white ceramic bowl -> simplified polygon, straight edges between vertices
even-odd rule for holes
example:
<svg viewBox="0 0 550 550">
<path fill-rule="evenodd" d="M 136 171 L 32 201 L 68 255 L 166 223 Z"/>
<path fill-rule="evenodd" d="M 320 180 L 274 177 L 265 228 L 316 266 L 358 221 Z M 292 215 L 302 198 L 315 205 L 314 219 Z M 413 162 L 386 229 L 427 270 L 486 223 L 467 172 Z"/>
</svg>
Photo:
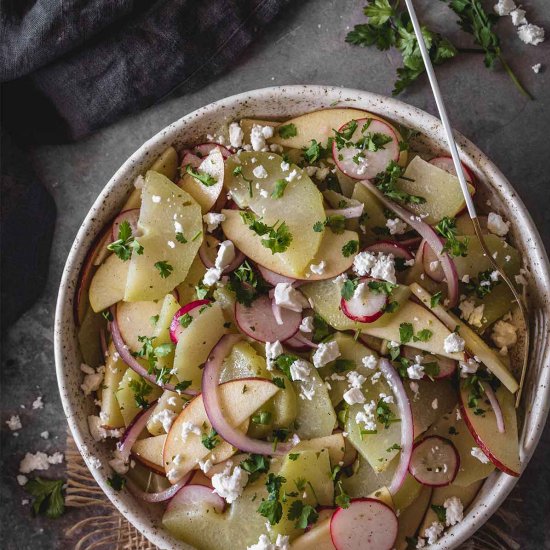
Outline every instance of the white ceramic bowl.
<svg viewBox="0 0 550 550">
<path fill-rule="evenodd" d="M 178 149 L 184 145 L 204 141 L 207 133 L 214 134 L 223 122 L 244 117 L 287 117 L 318 109 L 338 106 L 365 109 L 423 133 L 413 146 L 438 154 L 447 150 L 443 130 L 439 121 L 425 112 L 397 100 L 362 91 L 332 87 L 302 85 L 265 88 L 226 98 L 190 113 L 161 131 L 138 149 L 120 168 L 107 184 L 86 217 L 70 251 L 61 282 L 55 321 L 55 357 L 60 394 L 69 425 L 75 440 L 97 482 L 119 511 L 152 542 L 161 548 L 191 548 L 170 535 L 160 524 L 161 510 L 146 506 L 136 500 L 126 491 L 116 492 L 107 484 L 108 465 L 96 470 L 90 457 L 99 458 L 105 466 L 110 456 L 106 446 L 94 442 L 88 431 L 86 417 L 94 410 L 93 399 L 84 397 L 80 389 L 82 378 L 73 312 L 73 303 L 78 274 L 88 249 L 101 228 L 119 211 L 137 175 L 145 171 L 167 146 L 173 145 Z M 550 280 L 548 260 L 541 240 L 527 210 L 503 175 L 480 150 L 462 136 L 457 134 L 460 153 L 464 161 L 482 184 L 477 197 L 491 197 L 492 208 L 504 214 L 512 223 L 512 237 L 532 275 L 530 282 L 530 305 L 540 310 L 541 337 L 533 342 L 533 358 L 530 363 L 523 400 L 528 405 L 520 428 L 521 456 L 524 468 L 532 455 L 544 427 L 550 402 L 550 368 L 542 368 L 550 363 L 550 353 L 546 338 L 550 313 Z M 453 527 L 432 549 L 453 549 L 467 539 L 495 512 L 516 483 L 516 478 L 496 471 L 486 482 L 464 521 Z"/>
</svg>

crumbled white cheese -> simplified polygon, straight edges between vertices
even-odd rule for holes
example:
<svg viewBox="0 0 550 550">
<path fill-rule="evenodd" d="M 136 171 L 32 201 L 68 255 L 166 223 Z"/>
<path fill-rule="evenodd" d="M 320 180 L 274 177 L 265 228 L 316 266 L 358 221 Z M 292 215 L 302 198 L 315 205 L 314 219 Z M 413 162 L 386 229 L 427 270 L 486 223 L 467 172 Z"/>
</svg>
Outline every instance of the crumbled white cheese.
<svg viewBox="0 0 550 550">
<path fill-rule="evenodd" d="M 260 179 L 264 179 L 268 177 L 268 175 L 267 171 L 263 165 L 258 165 L 253 169 L 253 173 L 254 177 Z"/>
<path fill-rule="evenodd" d="M 250 143 L 253 151 L 261 151 L 265 150 L 267 145 L 266 140 L 273 136 L 273 127 L 269 126 L 262 126 L 254 124 L 251 130 L 250 137 Z"/>
<path fill-rule="evenodd" d="M 320 343 L 313 356 L 313 364 L 317 369 L 338 358 L 340 355 L 338 344 L 336 341 L 331 341 L 324 343 Z"/>
<path fill-rule="evenodd" d="M 249 474 L 239 466 L 236 466 L 231 473 L 232 463 L 230 460 L 222 473 L 214 474 L 211 479 L 213 491 L 226 500 L 226 502 L 230 504 L 236 500 L 241 495 L 244 488 L 248 481 Z"/>
<path fill-rule="evenodd" d="M 495 212 L 491 212 L 488 216 L 487 225 L 488 230 L 492 233 L 498 236 L 504 236 L 509 232 L 510 222 L 505 222 L 501 216 Z"/>
<path fill-rule="evenodd" d="M 49 469 L 49 466 L 55 464 L 60 464 L 63 460 L 64 457 L 62 453 L 58 452 L 48 456 L 47 454 L 40 451 L 34 454 L 27 452 L 19 466 L 19 471 L 24 474 L 26 474 L 36 470 L 45 470 Z"/>
<path fill-rule="evenodd" d="M 84 381 L 80 386 L 86 396 L 90 394 L 90 393 L 99 389 L 103 380 L 105 370 L 105 366 L 100 366 L 96 371 L 92 368 L 85 364 L 80 364 L 81 371 L 85 373 Z"/>
<path fill-rule="evenodd" d="M 519 27 L 517 32 L 519 37 L 524 43 L 536 46 L 537 45 L 545 40 L 545 32 L 543 28 L 537 25 L 527 23 Z"/>
<path fill-rule="evenodd" d="M 213 463 L 211 458 L 209 458 L 205 460 L 199 460 L 198 463 L 199 467 L 203 473 L 207 474 L 211 469 L 213 467 Z"/>
<path fill-rule="evenodd" d="M 153 203 L 157 203 L 157 204 L 161 202 L 161 197 L 157 195 L 152 195 L 152 197 L 151 198 Z"/>
<path fill-rule="evenodd" d="M 285 179 L 290 183 L 291 182 L 297 179 L 299 179 L 299 172 L 295 169 L 293 169 Z"/>
<path fill-rule="evenodd" d="M 372 370 L 376 368 L 378 364 L 378 359 L 373 355 L 368 355 L 362 358 L 362 362 L 363 366 L 370 370 Z"/>
<path fill-rule="evenodd" d="M 310 267 L 310 271 L 314 274 L 318 275 L 322 275 L 325 271 L 326 266 L 326 262 L 323 260 L 318 264 L 311 264 Z"/>
<path fill-rule="evenodd" d="M 432 401 L 431 405 L 432 409 L 437 410 L 438 408 L 438 399 L 436 398 Z"/>
<path fill-rule="evenodd" d="M 403 221 L 400 218 L 388 219 L 385 226 L 389 229 L 390 235 L 399 235 L 405 233 L 408 229 L 408 225 Z"/>
<path fill-rule="evenodd" d="M 372 400 L 363 406 L 363 411 L 358 412 L 355 419 L 357 424 L 363 424 L 363 429 L 368 432 L 375 432 L 377 428 L 374 414 L 376 409 L 376 404 L 374 400 Z"/>
<path fill-rule="evenodd" d="M 410 390 L 413 392 L 414 396 L 414 401 L 417 401 L 419 397 L 419 386 L 417 382 L 410 382 L 409 385 Z"/>
<path fill-rule="evenodd" d="M 168 433 L 177 415 L 173 410 L 166 408 L 152 414 L 150 422 L 154 423 L 159 422 L 162 426 L 165 432 Z"/>
<path fill-rule="evenodd" d="M 310 380 L 311 369 L 310 364 L 306 361 L 302 359 L 297 359 L 291 364 L 290 369 L 290 373 L 292 381 L 298 381 L 309 382 Z"/>
<path fill-rule="evenodd" d="M 453 496 L 445 500 L 443 505 L 446 511 L 446 526 L 453 526 L 463 520 L 463 505 L 459 497 Z"/>
<path fill-rule="evenodd" d="M 495 323 L 491 336 L 494 343 L 500 348 L 505 348 L 507 349 L 517 343 L 517 336 L 516 331 L 518 330 L 517 327 L 512 324 L 502 320 L 500 320 Z"/>
<path fill-rule="evenodd" d="M 541 68 L 542 68 L 542 64 L 540 63 L 538 63 L 532 66 L 532 68 L 533 72 L 537 74 L 539 73 Z"/>
<path fill-rule="evenodd" d="M 17 481 L 20 486 L 24 486 L 28 481 L 28 478 L 24 475 L 23 475 L 20 474 L 16 476 Z"/>
<path fill-rule="evenodd" d="M 354 259 L 353 266 L 354 271 L 360 276 L 364 276 L 369 275 L 374 278 L 385 280 L 392 283 L 396 283 L 394 256 L 391 254 L 385 254 L 381 253 L 375 254 L 365 251 L 356 255 Z"/>
<path fill-rule="evenodd" d="M 360 388 L 356 387 L 352 387 L 343 394 L 343 398 L 347 404 L 352 405 L 359 403 L 365 403 L 365 398 Z"/>
<path fill-rule="evenodd" d="M 514 26 L 518 26 L 523 25 L 528 23 L 526 18 L 525 17 L 526 11 L 518 7 L 512 11 L 509 14 L 512 20 L 512 22 Z"/>
<path fill-rule="evenodd" d="M 22 423 L 21 423 L 19 415 L 12 415 L 6 422 L 6 423 L 11 431 L 14 431 L 22 429 Z"/>
<path fill-rule="evenodd" d="M 221 222 L 225 221 L 226 217 L 224 214 L 214 213 L 208 213 L 203 216 L 203 220 L 207 225 L 207 232 L 212 232 L 217 229 Z"/>
<path fill-rule="evenodd" d="M 445 353 L 453 353 L 460 352 L 464 351 L 465 341 L 457 332 L 453 332 L 447 336 L 444 341 L 444 349 Z"/>
<path fill-rule="evenodd" d="M 99 441 L 105 439 L 109 437 L 116 438 L 120 438 L 124 432 L 124 428 L 112 430 L 105 429 L 102 424 L 103 424 L 103 420 L 99 416 L 91 415 L 87 417 L 90 434 L 95 441 Z"/>
<path fill-rule="evenodd" d="M 201 428 L 197 425 L 188 421 L 182 422 L 181 433 L 181 437 L 183 442 L 185 442 L 190 434 L 192 433 L 200 437 L 202 433 Z"/>
<path fill-rule="evenodd" d="M 229 126 L 229 137 L 230 145 L 235 148 L 240 148 L 242 145 L 244 137 L 244 133 L 238 122 L 232 122 Z"/>
<path fill-rule="evenodd" d="M 32 409 L 34 410 L 38 410 L 43 409 L 44 405 L 42 396 L 37 396 L 35 400 L 33 401 L 32 405 Z"/>
<path fill-rule="evenodd" d="M 279 306 L 296 312 L 300 312 L 305 308 L 309 308 L 309 303 L 300 291 L 293 287 L 292 283 L 279 283 L 275 286 L 274 295 L 275 304 Z"/>
<path fill-rule="evenodd" d="M 460 361 L 459 364 L 460 370 L 460 374 L 462 378 L 466 378 L 470 375 L 476 373 L 480 365 L 474 358 L 469 357 L 467 361 Z"/>
<path fill-rule="evenodd" d="M 123 458 L 118 450 L 115 450 L 113 454 L 113 458 L 108 462 L 110 467 L 117 473 L 120 475 L 125 475 L 129 469 L 129 465 L 127 461 Z"/>
<path fill-rule="evenodd" d="M 290 165 L 288 162 L 284 161 L 282 161 L 280 165 L 282 171 L 285 172 L 285 171 L 289 171 L 290 167 Z"/>
<path fill-rule="evenodd" d="M 464 300 L 459 304 L 459 308 L 461 312 L 461 317 L 465 320 L 471 325 L 477 327 L 481 327 L 483 322 L 484 304 L 481 304 L 477 307 L 473 299 L 467 299 L 469 300 Z"/>
<path fill-rule="evenodd" d="M 489 460 L 487 456 L 483 453 L 479 447 L 472 447 L 471 451 L 471 455 L 477 459 L 482 463 L 485 464 L 489 463 Z"/>
<path fill-rule="evenodd" d="M 207 269 L 203 278 L 203 284 L 208 287 L 212 286 L 218 282 L 221 277 L 223 269 L 214 267 Z"/>
<path fill-rule="evenodd" d="M 411 364 L 407 367 L 407 375 L 409 379 L 414 380 L 419 380 L 423 378 L 425 374 L 424 369 L 421 363 L 422 359 L 422 356 L 418 355 L 415 359 L 416 362 Z"/>
<path fill-rule="evenodd" d="M 418 549 L 425 548 L 426 544 L 426 542 L 424 538 L 420 537 L 417 538 L 417 543 L 416 548 Z"/>
<path fill-rule="evenodd" d="M 365 376 L 362 375 L 356 371 L 352 371 L 347 374 L 347 379 L 351 388 L 361 388 L 364 383 L 366 380 Z"/>
<path fill-rule="evenodd" d="M 426 528 L 424 532 L 424 535 L 427 539 L 428 544 L 434 544 L 440 536 L 444 530 L 444 525 L 438 522 L 433 522 L 430 527 Z"/>
<path fill-rule="evenodd" d="M 229 266 L 235 258 L 235 248 L 233 242 L 229 240 L 224 240 L 226 241 L 221 242 L 218 249 L 217 256 L 215 262 L 215 267 L 222 270 Z"/>
<path fill-rule="evenodd" d="M 274 360 L 280 355 L 284 352 L 283 348 L 280 342 L 278 340 L 272 343 L 268 342 L 265 343 L 265 350 L 268 370 L 272 370 Z"/>
<path fill-rule="evenodd" d="M 461 279 L 462 282 L 466 284 L 468 284 L 470 282 L 470 278 L 469 274 L 465 274 Z"/>
<path fill-rule="evenodd" d="M 172 396 L 167 399 L 167 404 L 170 406 L 177 406 L 177 400 L 176 396 Z"/>
<path fill-rule="evenodd" d="M 290 550 L 289 537 L 284 535 L 278 534 L 275 543 L 272 543 L 268 536 L 264 534 L 261 534 L 257 543 L 248 547 L 247 546 L 247 550 Z"/>
<path fill-rule="evenodd" d="M 504 16 L 509 15 L 516 7 L 516 3 L 512 0 L 499 0 L 497 4 L 494 5 L 494 10 L 496 14 L 500 16 Z"/>
<path fill-rule="evenodd" d="M 44 439 L 49 439 L 50 433 L 49 435 L 49 431 L 44 431 L 40 433 L 40 437 Z"/>
<path fill-rule="evenodd" d="M 314 331 L 314 317 L 312 316 L 307 316 L 302 319 L 299 329 L 302 332 L 310 333 Z"/>
</svg>

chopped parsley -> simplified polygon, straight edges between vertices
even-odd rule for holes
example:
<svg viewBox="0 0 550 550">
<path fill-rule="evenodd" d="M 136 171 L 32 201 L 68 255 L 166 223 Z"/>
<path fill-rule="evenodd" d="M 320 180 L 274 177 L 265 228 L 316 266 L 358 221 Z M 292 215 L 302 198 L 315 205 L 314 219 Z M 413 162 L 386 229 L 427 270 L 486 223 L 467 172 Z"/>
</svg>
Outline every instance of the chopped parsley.
<svg viewBox="0 0 550 550">
<path fill-rule="evenodd" d="M 248 183 L 249 189 L 249 197 L 252 198 L 253 196 L 253 190 L 252 183 L 253 185 L 253 180 L 245 177 L 242 172 L 242 165 L 241 165 L 234 167 L 232 174 L 235 176 L 241 176 L 246 183 Z"/>
<path fill-rule="evenodd" d="M 189 163 L 186 167 L 186 173 L 193 177 L 204 185 L 208 187 L 215 185 L 217 183 L 217 179 L 203 171 L 195 170 Z"/>
<path fill-rule="evenodd" d="M 432 295 L 430 302 L 430 305 L 432 309 L 436 307 L 440 302 L 443 296 L 442 293 L 442 291 L 439 291 Z"/>
<path fill-rule="evenodd" d="M 336 489 L 338 490 L 338 494 L 335 498 L 335 504 L 341 508 L 348 508 L 350 504 L 350 497 L 345 491 L 342 485 L 342 481 L 338 481 L 336 484 Z"/>
<path fill-rule="evenodd" d="M 173 266 L 166 261 L 159 261 L 154 264 L 154 267 L 158 270 L 161 277 L 162 278 L 166 278 L 170 276 L 173 270 Z"/>
<path fill-rule="evenodd" d="M 387 403 L 380 399 L 377 404 L 376 411 L 377 420 L 387 429 L 391 423 L 399 421 L 395 416 L 395 415 Z"/>
<path fill-rule="evenodd" d="M 490 269 L 479 273 L 477 278 L 471 278 L 469 283 L 465 285 L 466 289 L 470 292 L 473 292 L 478 298 L 482 298 L 491 293 L 494 287 L 501 283 L 501 280 L 497 278 L 497 280 L 493 280 L 492 276 L 493 270 Z"/>
<path fill-rule="evenodd" d="M 186 238 L 184 236 L 182 232 L 177 232 L 176 235 L 176 240 L 181 243 L 184 244 L 185 244 L 188 242 Z"/>
<path fill-rule="evenodd" d="M 300 455 L 300 453 L 289 453 L 288 455 L 288 459 L 292 461 L 296 461 Z"/>
<path fill-rule="evenodd" d="M 247 225 L 250 230 L 254 232 L 259 236 L 264 237 L 261 241 L 263 246 L 270 249 L 272 254 L 281 253 L 287 250 L 292 241 L 292 236 L 285 222 L 277 222 L 270 226 L 262 222 L 261 219 L 257 219 L 251 212 L 240 212 L 243 223 Z"/>
<path fill-rule="evenodd" d="M 188 387 L 190 387 L 192 382 L 188 380 L 185 380 L 180 382 L 175 385 L 175 390 L 177 393 L 181 393 L 185 391 Z"/>
<path fill-rule="evenodd" d="M 269 469 L 270 464 L 270 460 L 267 456 L 256 454 L 251 454 L 247 459 L 243 460 L 240 464 L 241 468 L 249 473 L 249 483 L 253 481 L 259 477 L 263 473 L 267 473 Z"/>
<path fill-rule="evenodd" d="M 275 187 L 271 194 L 271 197 L 277 199 L 283 197 L 284 193 L 285 190 L 288 184 L 288 181 L 284 179 L 278 179 L 275 183 Z"/>
<path fill-rule="evenodd" d="M 272 416 L 271 412 L 267 411 L 260 411 L 253 415 L 251 419 L 254 424 L 259 425 L 270 425 L 272 420 Z"/>
<path fill-rule="evenodd" d="M 123 220 L 119 225 L 118 232 L 118 239 L 107 246 L 107 249 L 115 253 L 116 256 L 123 261 L 129 260 L 133 252 L 139 255 L 143 254 L 143 248 L 133 236 L 130 224 L 127 220 Z"/>
<path fill-rule="evenodd" d="M 304 529 L 310 525 L 317 522 L 319 515 L 317 511 L 311 505 L 305 504 L 300 500 L 296 500 L 291 503 L 287 516 L 289 520 L 296 520 L 295 527 L 299 529 Z"/>
<path fill-rule="evenodd" d="M 180 325 L 184 328 L 190 327 L 189 326 L 193 320 L 193 318 L 189 313 L 185 313 L 185 314 L 179 317 L 178 321 Z"/>
<path fill-rule="evenodd" d="M 279 135 L 282 139 L 286 139 L 297 136 L 297 128 L 295 124 L 294 123 L 290 123 L 288 124 L 282 125 L 277 128 L 277 131 Z"/>
<path fill-rule="evenodd" d="M 401 343 L 407 343 L 411 341 L 417 342 L 418 341 L 425 342 L 429 341 L 433 334 L 432 330 L 426 329 L 421 329 L 415 336 L 413 324 L 406 322 L 400 324 L 399 330 L 400 334 L 400 339 Z"/>
<path fill-rule="evenodd" d="M 116 472 L 114 472 L 112 476 L 107 478 L 107 482 L 109 486 L 111 486 L 115 491 L 119 491 L 123 489 L 126 483 L 126 479 L 122 476 Z"/>
<path fill-rule="evenodd" d="M 285 389 L 286 386 L 285 385 L 284 379 L 280 377 L 273 377 L 272 380 L 273 383 L 278 387 L 282 389 Z"/>
<path fill-rule="evenodd" d="M 146 398 L 152 391 L 153 387 L 143 378 L 129 380 L 128 384 L 130 388 L 134 394 L 134 399 L 137 407 L 144 409 L 148 407 L 149 403 Z"/>
<path fill-rule="evenodd" d="M 209 450 L 213 450 L 220 442 L 218 435 L 216 430 L 212 428 L 208 434 L 203 434 L 201 438 L 201 443 L 202 441 L 203 446 Z"/>
<path fill-rule="evenodd" d="M 345 224 L 346 220 L 344 216 L 340 214 L 334 214 L 327 217 L 324 222 L 320 221 L 316 222 L 313 226 L 313 230 L 316 232 L 322 232 L 326 226 L 330 228 L 332 232 L 336 234 L 340 234 L 344 233 L 345 229 Z"/>
<path fill-rule="evenodd" d="M 282 505 L 280 501 L 280 493 L 282 484 L 287 481 L 284 477 L 269 473 L 266 482 L 266 486 L 268 493 L 267 499 L 263 499 L 257 511 L 261 515 L 267 519 L 272 526 L 279 523 L 282 517 Z"/>
<path fill-rule="evenodd" d="M 435 227 L 436 231 L 445 238 L 445 244 L 443 249 L 449 252 L 453 257 L 467 256 L 469 239 L 465 238 L 461 240 L 457 239 L 456 235 L 457 231 L 456 226 L 456 218 L 443 217 Z"/>
<path fill-rule="evenodd" d="M 373 180 L 375 184 L 384 195 L 393 200 L 407 204 L 422 204 L 426 202 L 425 198 L 420 196 L 412 195 L 404 191 L 398 190 L 396 187 L 397 180 L 403 176 L 404 169 L 392 160 L 383 172 L 378 173 Z"/>
<path fill-rule="evenodd" d="M 330 327 L 328 324 L 319 314 L 315 313 L 313 317 L 313 327 L 314 327 L 312 339 L 316 343 L 320 342 L 330 335 L 331 332 Z"/>
<path fill-rule="evenodd" d="M 164 357 L 170 354 L 174 349 L 174 344 L 170 343 L 163 344 L 158 346 L 154 346 L 155 337 L 138 336 L 138 341 L 142 343 L 142 347 L 138 352 L 134 353 L 135 356 L 143 358 L 147 360 L 149 365 L 148 372 L 155 375 L 157 382 L 166 383 L 170 377 L 170 372 L 166 367 L 158 368 L 157 365 L 159 357 Z"/>
<path fill-rule="evenodd" d="M 248 308 L 257 297 L 267 292 L 269 287 L 262 277 L 253 270 L 246 259 L 230 276 L 229 285 L 229 289 L 235 292 L 236 300 Z"/>
<path fill-rule="evenodd" d="M 435 513 L 437 517 L 438 521 L 444 524 L 446 523 L 446 511 L 445 506 L 432 504 L 431 508 Z"/>
<path fill-rule="evenodd" d="M 309 146 L 303 149 L 303 155 L 304 159 L 308 164 L 312 164 L 323 158 L 327 156 L 328 152 L 328 148 L 325 148 L 319 143 L 314 139 L 312 139 Z"/>
<path fill-rule="evenodd" d="M 358 286 L 360 279 L 356 278 L 354 279 L 349 279 L 345 280 L 342 286 L 341 291 L 341 295 L 344 300 L 349 301 L 353 296 Z"/>
<path fill-rule="evenodd" d="M 299 359 L 299 357 L 295 355 L 283 353 L 276 358 L 274 362 L 277 368 L 284 373 L 287 378 L 292 379 L 290 371 L 290 367 L 295 361 Z"/>
<path fill-rule="evenodd" d="M 36 515 L 43 514 L 52 519 L 58 518 L 64 513 L 65 505 L 63 491 L 64 480 L 51 480 L 37 477 L 28 481 L 24 488 L 30 495 L 34 497 L 33 504 L 33 511 Z"/>
<path fill-rule="evenodd" d="M 359 249 L 359 241 L 357 240 L 349 240 L 342 248 L 342 253 L 344 257 L 348 257 L 352 255 L 357 253 Z"/>
</svg>

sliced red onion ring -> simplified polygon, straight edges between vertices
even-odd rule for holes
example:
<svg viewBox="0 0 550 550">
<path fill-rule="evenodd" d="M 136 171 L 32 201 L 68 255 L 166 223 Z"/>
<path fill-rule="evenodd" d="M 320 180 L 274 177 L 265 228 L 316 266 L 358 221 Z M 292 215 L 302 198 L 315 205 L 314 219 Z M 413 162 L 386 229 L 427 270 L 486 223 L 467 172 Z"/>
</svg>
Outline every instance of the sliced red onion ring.
<svg viewBox="0 0 550 550">
<path fill-rule="evenodd" d="M 401 258 L 407 261 L 411 260 L 415 257 L 411 253 L 405 246 L 400 243 L 393 241 L 389 241 L 383 240 L 371 245 L 364 250 L 375 253 L 392 254 L 396 258 Z"/>
<path fill-rule="evenodd" d="M 293 279 L 276 273 L 258 264 L 257 263 L 257 267 L 263 279 L 270 284 L 274 286 L 280 283 L 295 283 L 297 279 Z"/>
<path fill-rule="evenodd" d="M 176 391 L 174 384 L 157 381 L 155 375 L 149 373 L 146 368 L 141 365 L 130 352 L 121 335 L 116 319 L 116 309 L 114 305 L 110 310 L 113 318 L 110 324 L 112 339 L 116 349 L 124 363 L 142 377 L 157 386 L 170 391 Z M 197 390 L 187 389 L 179 392 L 188 395 L 197 395 Z"/>
<path fill-rule="evenodd" d="M 217 254 L 217 247 L 221 244 L 219 240 L 212 236 L 207 236 L 203 241 L 199 250 L 199 256 L 203 264 L 207 268 L 211 268 L 215 266 L 215 261 Z M 227 266 L 222 270 L 222 274 L 226 274 L 233 271 L 242 264 L 246 257 L 241 251 L 235 248 L 235 256 L 228 266 Z"/>
<path fill-rule="evenodd" d="M 327 216 L 340 215 L 347 219 L 359 218 L 362 215 L 364 206 L 363 204 L 361 204 L 339 209 L 326 209 L 325 212 Z"/>
<path fill-rule="evenodd" d="M 440 240 L 440 238 L 432 227 L 424 222 L 418 220 L 416 216 L 406 209 L 388 198 L 369 180 L 361 180 L 361 183 L 367 187 L 378 199 L 385 206 L 399 216 L 402 220 L 406 222 L 424 238 L 437 256 L 441 263 L 445 276 L 448 288 L 448 292 L 449 308 L 457 306 L 459 295 L 459 286 L 458 277 L 455 264 L 447 252 L 443 250 L 443 245 Z"/>
<path fill-rule="evenodd" d="M 382 357 L 379 361 L 379 366 L 380 370 L 386 379 L 396 398 L 396 402 L 401 418 L 401 440 L 400 444 L 401 448 L 399 462 L 394 473 L 392 480 L 388 488 L 393 496 L 401 487 L 406 477 L 412 453 L 414 432 L 412 412 L 409 400 L 400 377 L 388 359 Z"/>
<path fill-rule="evenodd" d="M 154 503 L 163 502 L 172 498 L 183 487 L 188 483 L 193 473 L 193 470 L 177 482 L 177 483 L 162 491 L 153 493 L 143 491 L 130 479 L 126 479 L 126 484 L 130 492 L 137 498 L 149 503 Z"/>
<path fill-rule="evenodd" d="M 495 414 L 497 426 L 499 433 L 505 433 L 505 424 L 503 414 L 497 397 L 491 386 L 486 382 L 482 382 L 482 385 L 492 408 Z"/>
<path fill-rule="evenodd" d="M 433 251 L 425 239 L 421 244 L 421 246 L 423 249 L 423 264 L 424 271 L 429 278 L 436 282 L 442 282 L 445 278 L 445 273 L 442 266 L 441 261 L 437 255 Z"/>
<path fill-rule="evenodd" d="M 126 429 L 120 442 L 117 446 L 117 449 L 119 453 L 119 457 L 126 462 L 128 462 L 132 448 L 139 436 L 145 428 L 149 419 L 154 411 L 156 402 L 156 401 L 147 406 L 149 407 L 139 412 Z"/>
<path fill-rule="evenodd" d="M 220 150 L 224 159 L 228 158 L 232 153 L 228 148 L 220 144 L 212 142 L 205 142 L 207 143 L 200 144 L 192 148 L 191 152 L 195 155 L 202 159 L 203 158 L 208 156 L 212 149 L 217 148 Z"/>
<path fill-rule="evenodd" d="M 111 233 L 112 241 L 118 240 L 119 229 L 120 225 L 123 221 L 127 221 L 129 223 L 133 237 L 137 235 L 138 226 L 137 225 L 139 219 L 140 211 L 139 207 L 134 209 L 131 209 L 122 211 L 114 220 L 112 225 L 112 229 Z"/>
<path fill-rule="evenodd" d="M 205 411 L 212 426 L 224 440 L 241 451 L 264 455 L 286 455 L 293 446 L 289 443 L 279 443 L 275 449 L 272 443 L 251 438 L 234 427 L 228 422 L 221 408 L 218 389 L 220 373 L 224 359 L 230 352 L 233 346 L 242 339 L 242 335 L 234 334 L 223 335 L 209 355 L 204 368 L 202 378 L 202 394 Z"/>
<path fill-rule="evenodd" d="M 295 342 L 298 346 L 302 346 L 306 348 L 311 348 L 315 349 L 319 347 L 318 345 L 310 340 L 299 331 L 292 337 L 284 343 L 293 342 L 289 345 L 292 346 Z"/>
</svg>

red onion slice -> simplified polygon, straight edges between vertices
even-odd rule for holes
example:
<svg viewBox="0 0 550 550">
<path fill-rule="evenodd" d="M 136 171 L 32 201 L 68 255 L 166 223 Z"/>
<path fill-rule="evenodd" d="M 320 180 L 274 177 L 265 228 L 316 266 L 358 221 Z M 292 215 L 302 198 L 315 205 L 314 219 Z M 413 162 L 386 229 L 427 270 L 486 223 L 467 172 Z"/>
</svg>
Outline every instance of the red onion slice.
<svg viewBox="0 0 550 550">
<path fill-rule="evenodd" d="M 400 205 L 387 198 L 370 180 L 361 180 L 361 183 L 367 187 L 378 199 L 385 206 L 399 216 L 402 220 L 406 222 L 424 238 L 437 256 L 441 263 L 445 276 L 448 288 L 448 292 L 449 308 L 457 306 L 459 295 L 459 286 L 458 277 L 455 264 L 447 252 L 443 250 L 443 245 L 440 240 L 440 238 L 432 227 L 424 222 L 418 220 L 416 215 L 413 214 Z"/>
<path fill-rule="evenodd" d="M 409 400 L 400 377 L 388 359 L 382 357 L 379 361 L 379 366 L 380 370 L 386 379 L 396 398 L 396 402 L 401 418 L 401 445 L 400 459 L 391 482 L 388 488 L 393 496 L 401 487 L 406 477 L 411 457 L 413 446 L 414 430 L 412 412 Z"/>
<path fill-rule="evenodd" d="M 227 422 L 222 410 L 219 397 L 218 388 L 221 368 L 224 360 L 236 343 L 242 339 L 242 335 L 234 334 L 223 335 L 211 352 L 204 367 L 202 379 L 202 390 L 203 402 L 207 416 L 212 426 L 224 440 L 241 451 L 246 452 L 265 455 L 286 455 L 293 446 L 288 443 L 279 443 L 274 450 L 273 443 L 250 438 Z"/>
<path fill-rule="evenodd" d="M 363 204 L 361 204 L 339 209 L 326 209 L 324 213 L 328 216 L 340 215 L 347 219 L 359 218 L 362 215 L 364 206 Z"/>
<path fill-rule="evenodd" d="M 196 300 L 189 303 L 182 307 L 175 313 L 170 325 L 169 331 L 170 337 L 173 343 L 177 344 L 180 335 L 185 329 L 179 321 L 182 316 L 189 314 L 194 320 L 199 314 L 199 309 L 211 302 L 207 299 L 202 300 Z"/>
<path fill-rule="evenodd" d="M 124 363 L 139 375 L 153 384 L 169 391 L 176 391 L 174 384 L 157 381 L 155 375 L 149 373 L 146 368 L 142 366 L 130 352 L 121 335 L 116 319 L 116 310 L 114 306 L 110 309 L 113 319 L 110 324 L 112 339 L 116 349 Z M 187 389 L 179 392 L 188 395 L 197 395 L 198 391 L 191 389 Z"/>
<path fill-rule="evenodd" d="M 163 502 L 172 498 L 183 487 L 188 483 L 193 473 L 193 470 L 176 483 L 163 491 L 152 493 L 141 490 L 132 480 L 128 479 L 126 480 L 126 484 L 130 492 L 136 497 L 148 503 L 156 503 Z"/>
<path fill-rule="evenodd" d="M 191 168 L 198 169 L 202 161 L 202 159 L 196 155 L 189 151 L 186 151 L 183 156 L 181 164 L 181 174 L 184 175 L 187 165 L 191 165 Z"/>
<path fill-rule="evenodd" d="M 365 250 L 374 253 L 392 254 L 396 258 L 401 258 L 407 261 L 411 260 L 415 257 L 411 253 L 405 246 L 400 243 L 393 241 L 387 241 L 383 240 L 385 241 L 380 241 L 366 248 Z"/>
<path fill-rule="evenodd" d="M 119 452 L 119 457 L 126 462 L 128 462 L 132 448 L 139 436 L 145 428 L 149 419 L 154 411 L 156 402 L 156 401 L 149 405 L 149 407 L 139 412 L 126 429 L 120 442 L 118 443 L 117 448 Z"/>
<path fill-rule="evenodd" d="M 280 283 L 293 283 L 297 280 L 279 274 L 272 271 L 258 264 L 257 265 L 258 271 L 259 271 L 263 279 L 270 284 L 274 286 Z"/>
<path fill-rule="evenodd" d="M 482 385 L 492 408 L 495 414 L 497 426 L 499 433 L 505 433 L 505 424 L 503 414 L 497 397 L 491 386 L 486 382 L 482 382 Z"/>
<path fill-rule="evenodd" d="M 138 226 L 137 226 L 139 218 L 140 212 L 140 208 L 136 208 L 123 211 L 114 219 L 112 226 L 112 241 L 118 240 L 119 229 L 120 225 L 123 221 L 127 221 L 129 223 L 133 237 L 137 235 Z"/>
</svg>

